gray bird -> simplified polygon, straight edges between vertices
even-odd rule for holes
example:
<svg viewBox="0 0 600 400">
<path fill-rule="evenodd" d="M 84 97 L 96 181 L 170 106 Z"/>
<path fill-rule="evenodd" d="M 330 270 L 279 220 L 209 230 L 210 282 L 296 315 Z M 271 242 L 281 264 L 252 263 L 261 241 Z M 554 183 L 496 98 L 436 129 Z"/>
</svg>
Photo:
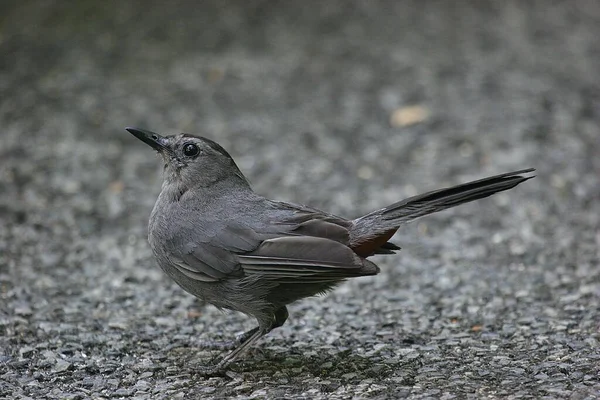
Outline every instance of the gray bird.
<svg viewBox="0 0 600 400">
<path fill-rule="evenodd" d="M 239 311 L 256 318 L 258 326 L 240 336 L 233 350 L 217 364 L 202 371 L 207 374 L 218 373 L 252 344 L 275 328 L 282 326 L 288 317 L 287 305 L 302 298 L 325 293 L 348 278 L 373 275 L 380 271 L 377 265 L 366 258 L 376 254 L 392 254 L 401 248 L 389 241 L 400 226 L 417 218 L 510 189 L 533 177 L 525 175 L 535 169 L 515 171 L 411 197 L 353 220 L 348 220 L 308 206 L 270 200 L 254 192 L 228 152 L 215 142 L 206 138 L 188 134 L 165 136 L 137 128 L 125 128 L 132 134 L 159 152 L 164 162 L 164 182 L 149 221 L 149 242 L 160 267 L 186 291 L 219 308 Z"/>
</svg>

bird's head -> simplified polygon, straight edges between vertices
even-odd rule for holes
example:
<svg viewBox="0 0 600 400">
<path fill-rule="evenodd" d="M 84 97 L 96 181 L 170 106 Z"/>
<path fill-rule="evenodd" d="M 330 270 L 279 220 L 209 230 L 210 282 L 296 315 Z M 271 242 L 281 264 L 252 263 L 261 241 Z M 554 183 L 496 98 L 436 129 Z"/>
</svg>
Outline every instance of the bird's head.
<svg viewBox="0 0 600 400">
<path fill-rule="evenodd" d="M 176 135 L 166 136 L 142 129 L 129 127 L 125 129 L 158 152 L 164 160 L 165 184 L 174 183 L 183 191 L 199 187 L 208 187 L 224 181 L 238 182 L 244 185 L 249 186 L 247 181 L 227 151 L 217 143 L 207 138 L 184 133 Z"/>
</svg>

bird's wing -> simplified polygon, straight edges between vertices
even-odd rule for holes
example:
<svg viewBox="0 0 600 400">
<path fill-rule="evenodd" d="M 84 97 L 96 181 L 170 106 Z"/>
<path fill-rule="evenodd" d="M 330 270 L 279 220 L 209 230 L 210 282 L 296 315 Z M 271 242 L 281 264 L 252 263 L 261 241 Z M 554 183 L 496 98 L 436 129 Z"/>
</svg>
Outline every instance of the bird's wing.
<svg viewBox="0 0 600 400">
<path fill-rule="evenodd" d="M 198 225 L 184 224 L 187 228 L 181 229 L 170 247 L 170 262 L 182 273 L 192 279 L 207 282 L 212 282 L 228 278 L 259 274 L 266 279 L 343 279 L 347 277 L 376 274 L 379 270 L 375 265 L 356 255 L 352 249 L 347 246 L 349 238 L 348 228 L 352 225 L 349 221 L 312 209 L 287 203 L 270 203 L 263 215 L 254 215 L 250 218 L 245 218 L 224 220 L 204 221 L 202 225 L 211 227 L 203 231 Z"/>
<path fill-rule="evenodd" d="M 351 277 L 376 274 L 380 271 L 376 265 L 356 255 L 350 248 L 343 244 L 327 238 L 310 236 L 283 236 L 263 241 L 257 249 L 249 253 L 239 255 L 241 266 L 246 275 L 260 275 L 261 279 L 281 280 L 297 282 L 320 281 L 335 281 Z"/>
<path fill-rule="evenodd" d="M 395 234 L 396 229 L 390 230 L 372 239 L 374 240 L 360 242 L 359 244 L 353 243 L 351 232 L 356 228 L 355 221 L 350 221 L 334 215 L 324 213 L 316 209 L 287 203 L 276 203 L 281 207 L 288 207 L 294 210 L 294 216 L 286 221 L 288 222 L 293 221 L 293 226 L 290 231 L 293 234 L 326 238 L 339 242 L 351 248 L 353 252 L 364 258 L 377 254 L 394 254 L 400 247 L 387 241 Z"/>
<path fill-rule="evenodd" d="M 201 230 L 199 226 L 193 224 L 180 230 L 168 244 L 170 249 L 169 256 L 171 264 L 186 276 L 192 279 L 207 282 L 212 282 L 231 277 L 240 277 L 244 275 L 238 259 L 238 254 L 255 250 L 266 237 L 246 226 L 239 224 L 234 221 L 219 221 L 215 220 L 208 224 L 204 222 L 203 226 L 211 226 L 206 230 Z"/>
</svg>

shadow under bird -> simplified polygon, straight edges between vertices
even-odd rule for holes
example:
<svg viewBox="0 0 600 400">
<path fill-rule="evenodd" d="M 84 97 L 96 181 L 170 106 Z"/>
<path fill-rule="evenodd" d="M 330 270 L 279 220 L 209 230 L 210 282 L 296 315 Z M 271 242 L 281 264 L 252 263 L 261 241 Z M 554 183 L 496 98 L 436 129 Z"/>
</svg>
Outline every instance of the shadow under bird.
<svg viewBox="0 0 600 400">
<path fill-rule="evenodd" d="M 138 128 L 125 128 L 133 135 L 159 152 L 164 162 L 164 182 L 149 221 L 149 242 L 160 267 L 186 291 L 217 307 L 239 311 L 256 318 L 258 326 L 242 335 L 228 347 L 234 349 L 218 363 L 199 372 L 209 374 L 218 373 L 258 339 L 275 328 L 282 326 L 288 317 L 286 305 L 303 298 L 327 292 L 348 278 L 378 274 L 380 270 L 368 257 L 377 254 L 392 254 L 401 248 L 389 241 L 400 226 L 417 218 L 510 189 L 534 176 L 527 176 L 535 169 L 524 169 L 426 193 L 403 200 L 353 220 L 347 219 L 307 206 L 271 200 L 256 194 L 228 152 L 215 142 L 206 138 L 188 134 L 164 136 Z"/>
</svg>

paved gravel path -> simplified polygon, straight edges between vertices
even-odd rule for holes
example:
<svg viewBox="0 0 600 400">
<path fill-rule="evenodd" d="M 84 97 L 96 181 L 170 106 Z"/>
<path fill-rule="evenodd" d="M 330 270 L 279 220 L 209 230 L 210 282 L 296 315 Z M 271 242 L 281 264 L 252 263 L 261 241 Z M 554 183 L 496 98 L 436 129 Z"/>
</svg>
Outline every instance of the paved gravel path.
<svg viewBox="0 0 600 400">
<path fill-rule="evenodd" d="M 5 1 L 0 6 L 0 398 L 21 399 L 324 398 L 600 398 L 600 2 L 594 1 L 525 2 L 521 1 L 240 2 L 113 2 Z M 165 277 L 155 264 L 145 238 L 147 219 L 160 185 L 159 158 L 122 129 L 130 124 L 172 134 L 183 131 L 207 135 L 227 147 L 260 193 L 276 198 L 310 204 L 350 218 L 416 193 L 519 168 L 536 167 L 539 176 L 509 193 L 423 219 L 401 230 L 394 239 L 404 248 L 397 256 L 377 258 L 382 274 L 349 282 L 327 297 L 313 298 L 291 306 L 289 323 L 265 338 L 223 377 L 204 379 L 195 373 L 197 367 L 220 357 L 220 352 L 198 350 L 199 339 L 228 339 L 255 323 L 243 315 L 221 313 L 194 300 Z"/>
</svg>

